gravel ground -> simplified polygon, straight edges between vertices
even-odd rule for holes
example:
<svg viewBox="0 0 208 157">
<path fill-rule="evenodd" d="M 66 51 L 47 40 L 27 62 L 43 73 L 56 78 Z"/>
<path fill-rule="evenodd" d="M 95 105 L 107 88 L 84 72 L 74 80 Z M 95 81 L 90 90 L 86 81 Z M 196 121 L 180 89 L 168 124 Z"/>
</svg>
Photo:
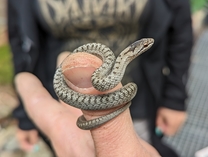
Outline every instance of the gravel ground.
<svg viewBox="0 0 208 157">
<path fill-rule="evenodd" d="M 17 101 L 15 93 L 12 87 L 8 86 L 0 86 L 0 157 L 48 157 L 52 157 L 52 155 L 50 151 L 46 145 L 45 145 L 41 139 L 37 145 L 40 148 L 30 152 L 23 152 L 20 148 L 16 138 L 15 135 L 17 129 L 17 125 L 15 120 L 11 118 L 11 112 L 16 105 L 18 104 Z"/>
</svg>

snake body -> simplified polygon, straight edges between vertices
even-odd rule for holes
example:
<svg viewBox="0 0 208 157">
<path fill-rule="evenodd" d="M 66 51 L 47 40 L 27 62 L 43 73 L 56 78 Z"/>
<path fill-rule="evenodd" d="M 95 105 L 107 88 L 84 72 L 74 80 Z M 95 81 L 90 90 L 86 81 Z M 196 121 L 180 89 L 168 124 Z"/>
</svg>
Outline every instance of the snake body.
<svg viewBox="0 0 208 157">
<path fill-rule="evenodd" d="M 100 95 L 92 95 L 82 94 L 75 91 L 68 87 L 64 79 L 62 71 L 62 66 L 60 65 L 57 69 L 54 76 L 54 89 L 57 95 L 61 100 L 70 105 L 83 110 L 103 110 L 112 108 L 122 106 L 122 107 L 109 114 L 103 116 L 92 120 L 87 121 L 83 115 L 77 119 L 77 126 L 82 129 L 87 130 L 95 128 L 107 122 L 117 116 L 124 111 L 130 106 L 132 100 L 136 94 L 137 90 L 137 86 L 133 83 L 129 83 L 121 88 L 111 93 Z M 106 46 L 99 43 L 90 43 L 79 47 L 73 51 L 73 53 L 82 52 L 86 52 L 94 55 L 100 58 L 104 62 L 99 68 L 95 70 L 91 77 L 91 80 L 93 87 L 100 91 L 106 91 L 111 89 L 115 87 L 122 79 L 125 72 L 126 66 L 135 58 L 141 54 L 146 51 L 153 45 L 154 41 L 152 38 L 145 38 L 135 42 L 126 48 L 121 52 L 117 58 L 115 57 L 113 52 Z"/>
</svg>

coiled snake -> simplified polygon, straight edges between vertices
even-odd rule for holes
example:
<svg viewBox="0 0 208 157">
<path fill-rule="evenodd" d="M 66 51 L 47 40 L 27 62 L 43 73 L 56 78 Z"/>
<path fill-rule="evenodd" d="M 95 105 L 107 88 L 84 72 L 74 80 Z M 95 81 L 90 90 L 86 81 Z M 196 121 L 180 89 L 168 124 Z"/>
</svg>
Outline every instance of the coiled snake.
<svg viewBox="0 0 208 157">
<path fill-rule="evenodd" d="M 130 106 L 131 102 L 130 102 L 136 94 L 137 88 L 136 83 L 129 83 L 118 90 L 111 93 L 100 95 L 92 95 L 82 94 L 72 90 L 67 85 L 64 79 L 62 72 L 61 64 L 57 69 L 54 78 L 54 88 L 57 95 L 62 101 L 70 105 L 83 110 L 103 110 L 112 108 L 122 106 L 122 107 L 111 113 L 95 119 L 87 121 L 83 115 L 77 119 L 77 125 L 78 127 L 85 130 L 89 130 L 97 127 L 107 122 L 117 116 L 124 111 Z M 103 62 L 101 66 L 97 69 L 96 69 L 92 75 L 91 80 L 93 87 L 100 91 L 105 91 L 109 90 L 113 88 L 121 81 L 125 71 L 127 65 L 135 58 L 141 54 L 146 51 L 153 45 L 154 41 L 152 38 L 145 38 L 135 42 L 126 48 L 121 52 L 117 58 L 115 58 L 114 54 L 109 48 L 104 45 L 97 43 L 90 43 L 79 47 L 73 51 L 73 53 L 82 52 L 86 52 L 94 55 L 100 58 Z"/>
</svg>

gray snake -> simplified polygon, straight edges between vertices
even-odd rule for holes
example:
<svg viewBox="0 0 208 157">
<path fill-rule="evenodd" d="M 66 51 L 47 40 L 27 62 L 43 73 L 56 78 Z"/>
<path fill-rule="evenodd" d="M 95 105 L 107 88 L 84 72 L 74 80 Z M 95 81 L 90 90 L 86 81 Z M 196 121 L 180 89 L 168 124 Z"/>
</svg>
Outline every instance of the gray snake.
<svg viewBox="0 0 208 157">
<path fill-rule="evenodd" d="M 98 118 L 87 121 L 83 115 L 78 118 L 77 123 L 78 127 L 85 130 L 89 130 L 97 127 L 107 122 L 117 116 L 124 111 L 130 106 L 132 100 L 136 94 L 137 90 L 137 87 L 135 83 L 129 83 L 114 92 L 101 95 L 92 95 L 82 94 L 75 91 L 70 88 L 66 83 L 62 71 L 62 63 L 57 69 L 54 76 L 54 89 L 58 97 L 64 102 L 74 107 L 84 110 L 104 110 L 120 106 L 123 106 L 109 114 L 102 116 Z M 145 38 L 135 42 L 126 48 L 119 54 L 117 58 L 115 57 L 113 52 L 107 47 L 99 43 L 90 43 L 79 47 L 73 51 L 73 53 L 82 52 L 86 52 L 94 55 L 100 58 L 103 62 L 99 68 L 95 70 L 91 77 L 91 81 L 94 88 L 100 91 L 106 91 L 111 89 L 115 87 L 122 79 L 127 65 L 135 58 L 141 54 L 146 51 L 153 45 L 154 41 L 152 38 Z"/>
</svg>

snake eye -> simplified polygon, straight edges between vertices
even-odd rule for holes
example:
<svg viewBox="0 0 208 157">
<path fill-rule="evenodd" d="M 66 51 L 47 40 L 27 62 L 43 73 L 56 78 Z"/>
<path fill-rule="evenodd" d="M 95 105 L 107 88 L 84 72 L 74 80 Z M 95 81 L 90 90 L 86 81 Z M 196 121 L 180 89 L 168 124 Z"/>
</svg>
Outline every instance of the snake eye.
<svg viewBox="0 0 208 157">
<path fill-rule="evenodd" d="M 146 47 L 149 45 L 146 41 L 144 44 L 145 48 Z"/>
</svg>

